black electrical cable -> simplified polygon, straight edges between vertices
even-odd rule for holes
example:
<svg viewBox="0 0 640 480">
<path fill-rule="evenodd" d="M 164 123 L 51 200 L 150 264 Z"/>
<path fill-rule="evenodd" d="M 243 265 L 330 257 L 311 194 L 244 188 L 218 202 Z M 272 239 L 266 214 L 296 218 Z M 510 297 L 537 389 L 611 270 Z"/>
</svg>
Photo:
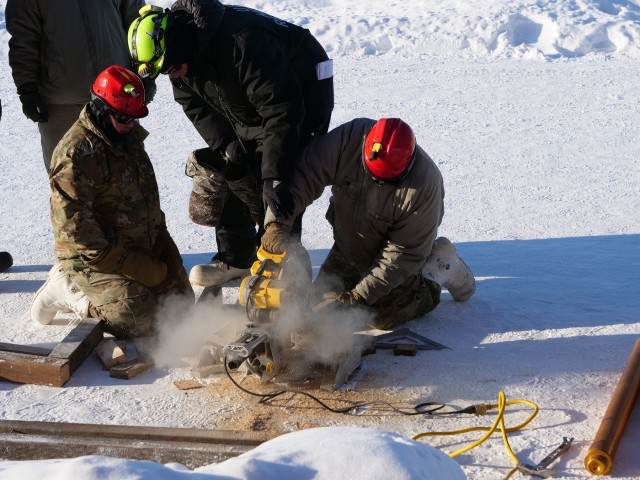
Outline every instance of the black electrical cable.
<svg viewBox="0 0 640 480">
<path fill-rule="evenodd" d="M 223 360 L 226 374 L 233 384 L 238 388 L 247 394 L 261 398 L 259 403 L 266 403 L 283 394 L 304 395 L 317 403 L 327 410 L 335 413 L 354 414 L 357 409 L 378 405 L 382 405 L 387 407 L 398 414 L 409 416 L 420 415 L 442 415 L 466 413 L 475 413 L 472 406 L 461 410 L 442 412 L 438 412 L 447 405 L 443 403 L 437 402 L 424 402 L 415 406 L 409 411 L 398 408 L 388 402 L 380 400 L 376 400 L 367 402 L 355 402 L 346 407 L 340 408 L 334 408 L 328 405 L 313 395 L 304 391 L 289 389 L 276 390 L 266 393 L 262 393 L 254 392 L 243 387 L 237 382 L 233 378 L 228 370 L 226 356 Z"/>
</svg>

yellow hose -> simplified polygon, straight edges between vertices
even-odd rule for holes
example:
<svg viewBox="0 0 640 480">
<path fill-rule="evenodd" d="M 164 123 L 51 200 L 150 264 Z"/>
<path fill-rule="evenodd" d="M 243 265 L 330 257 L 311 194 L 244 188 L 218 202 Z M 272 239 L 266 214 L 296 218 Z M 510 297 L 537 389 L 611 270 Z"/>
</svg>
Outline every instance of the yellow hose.
<svg viewBox="0 0 640 480">
<path fill-rule="evenodd" d="M 531 422 L 538 412 L 538 407 L 535 403 L 522 399 L 506 401 L 506 397 L 503 391 L 500 391 L 498 395 L 498 404 L 479 405 L 475 406 L 481 415 L 490 410 L 498 408 L 497 416 L 491 427 L 472 427 L 464 429 L 444 432 L 426 432 L 418 434 L 413 437 L 414 440 L 428 436 L 437 436 L 456 435 L 476 431 L 485 431 L 487 432 L 483 437 L 467 446 L 458 450 L 448 454 L 451 457 L 455 457 L 476 447 L 489 438 L 496 430 L 499 426 L 507 452 L 518 466 L 520 463 L 510 446 L 507 437 L 507 433 L 515 432 L 523 428 Z M 511 405 L 522 404 L 532 407 L 533 411 L 525 421 L 514 427 L 507 428 L 504 419 L 504 415 L 506 407 Z"/>
</svg>

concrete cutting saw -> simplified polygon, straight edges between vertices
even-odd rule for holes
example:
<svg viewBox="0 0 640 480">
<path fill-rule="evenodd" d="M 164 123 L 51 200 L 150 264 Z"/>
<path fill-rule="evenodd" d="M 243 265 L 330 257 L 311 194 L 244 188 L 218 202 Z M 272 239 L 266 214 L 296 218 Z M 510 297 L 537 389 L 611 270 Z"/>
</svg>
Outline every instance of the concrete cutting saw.
<svg viewBox="0 0 640 480">
<path fill-rule="evenodd" d="M 281 351 L 290 343 L 287 338 L 287 329 L 304 328 L 304 324 L 309 318 L 309 297 L 312 283 L 310 258 L 307 251 L 300 245 L 295 245 L 282 254 L 272 254 L 260 247 L 257 253 L 257 258 L 250 270 L 251 274 L 242 280 L 239 290 L 239 303 L 245 308 L 248 321 L 247 327 L 235 341 L 226 345 L 222 352 L 226 366 L 231 371 L 237 370 L 244 362 L 248 372 L 258 376 L 264 382 L 272 380 L 281 369 Z"/>
</svg>

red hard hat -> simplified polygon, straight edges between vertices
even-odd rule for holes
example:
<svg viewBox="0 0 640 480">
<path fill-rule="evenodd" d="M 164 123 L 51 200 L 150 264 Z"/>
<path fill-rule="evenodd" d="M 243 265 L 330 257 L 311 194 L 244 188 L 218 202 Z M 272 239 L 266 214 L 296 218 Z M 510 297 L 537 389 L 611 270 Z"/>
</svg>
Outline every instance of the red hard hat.
<svg viewBox="0 0 640 480">
<path fill-rule="evenodd" d="M 382 118 L 377 121 L 366 136 L 363 147 L 363 162 L 374 178 L 382 180 L 393 180 L 398 178 L 410 169 L 414 160 L 416 144 L 415 136 L 410 126 L 398 118 Z"/>
<path fill-rule="evenodd" d="M 142 82 L 136 74 L 120 66 L 114 65 L 107 68 L 98 75 L 92 86 L 92 93 L 99 98 L 110 108 L 126 116 L 137 118 L 141 118 L 148 115 L 148 109 L 144 103 L 145 94 Z"/>
</svg>

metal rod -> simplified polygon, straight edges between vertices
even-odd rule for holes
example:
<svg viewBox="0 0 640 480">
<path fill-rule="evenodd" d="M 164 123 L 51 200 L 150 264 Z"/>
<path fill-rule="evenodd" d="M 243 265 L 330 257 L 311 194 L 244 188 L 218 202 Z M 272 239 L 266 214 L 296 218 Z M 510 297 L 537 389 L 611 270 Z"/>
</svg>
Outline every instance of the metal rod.
<svg viewBox="0 0 640 480">
<path fill-rule="evenodd" d="M 594 440 L 584 460 L 585 467 L 592 475 L 605 475 L 610 472 L 615 454 L 628 420 L 631 414 L 640 390 L 640 339 L 638 339 L 634 347 L 604 416 Z"/>
</svg>

